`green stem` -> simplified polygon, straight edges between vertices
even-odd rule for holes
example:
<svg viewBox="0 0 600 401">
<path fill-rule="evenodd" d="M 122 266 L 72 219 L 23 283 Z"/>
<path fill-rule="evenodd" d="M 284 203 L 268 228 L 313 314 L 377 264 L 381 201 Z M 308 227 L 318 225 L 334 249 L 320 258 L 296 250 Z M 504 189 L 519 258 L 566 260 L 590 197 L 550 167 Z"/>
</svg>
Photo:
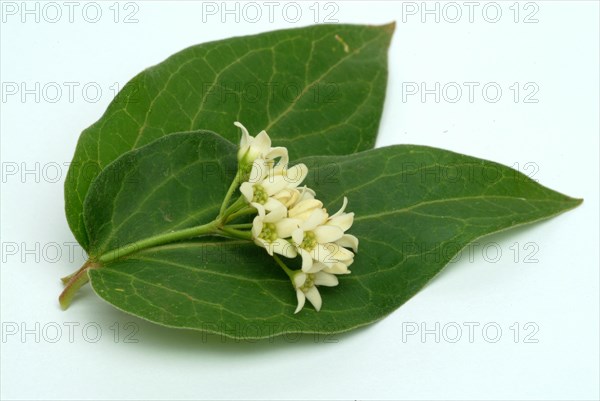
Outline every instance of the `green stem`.
<svg viewBox="0 0 600 401">
<path fill-rule="evenodd" d="M 240 224 L 235 224 L 227 225 L 226 227 L 237 229 L 246 229 L 251 228 L 253 227 L 253 223 L 242 223 Z"/>
<path fill-rule="evenodd" d="M 69 283 L 73 277 L 79 273 L 80 272 L 88 268 L 92 262 L 91 260 L 87 260 L 80 269 L 66 276 L 61 278 L 61 280 L 65 285 Z"/>
<path fill-rule="evenodd" d="M 218 232 L 217 228 L 219 224 L 218 219 L 207 224 L 186 229 L 175 231 L 150 237 L 143 240 L 132 243 L 108 252 L 102 255 L 98 260 L 101 263 L 106 263 L 144 249 L 154 246 L 165 244 L 171 242 L 192 238 L 201 235 L 214 233 Z"/>
<path fill-rule="evenodd" d="M 224 220 L 226 220 L 229 215 L 238 211 L 246 206 L 247 204 L 246 200 L 244 196 L 240 196 L 238 199 L 223 212 L 219 216 Z"/>
<path fill-rule="evenodd" d="M 275 253 L 273 255 L 273 260 L 274 258 L 276 263 L 282 268 L 284 272 L 286 272 L 289 277 L 292 278 L 294 275 L 294 271 L 292 270 L 284 264 L 282 259 Z"/>
<path fill-rule="evenodd" d="M 66 285 L 59 298 L 60 304 L 63 310 L 68 308 L 76 292 L 85 284 L 89 281 L 88 269 L 98 268 L 104 263 L 110 262 L 135 252 L 155 246 L 181 240 L 187 239 L 206 234 L 221 234 L 233 238 L 239 239 L 252 240 L 252 235 L 250 231 L 241 231 L 229 226 L 221 227 L 221 221 L 219 219 L 207 224 L 186 229 L 180 230 L 158 235 L 133 243 L 124 246 L 108 252 L 104 254 L 94 261 L 89 260 L 78 270 L 74 273 L 61 279 Z"/>
<path fill-rule="evenodd" d="M 239 210 L 234 213 L 233 213 L 226 217 L 225 222 L 226 223 L 235 219 L 241 216 L 251 214 L 256 214 L 257 210 L 253 207 L 246 207 L 244 208 Z"/>
<path fill-rule="evenodd" d="M 232 195 L 238 187 L 239 182 L 241 177 L 241 171 L 239 168 L 226 194 L 220 209 L 219 216 L 224 216 L 224 213 L 226 210 Z"/>
<path fill-rule="evenodd" d="M 294 271 L 288 268 L 278 255 L 274 253 L 273 256 L 274 259 L 278 264 L 285 272 L 292 281 L 293 282 Z"/>
<path fill-rule="evenodd" d="M 248 240 L 252 241 L 252 233 L 249 231 L 243 231 L 237 230 L 233 228 L 230 228 L 230 226 L 224 226 L 219 229 L 219 232 L 233 238 Z"/>
<path fill-rule="evenodd" d="M 59 297 L 59 302 L 63 310 L 67 309 L 69 305 L 70 305 L 75 294 L 81 287 L 89 281 L 88 270 L 99 267 L 96 263 L 88 260 L 76 273 L 72 275 L 65 288 Z"/>
</svg>

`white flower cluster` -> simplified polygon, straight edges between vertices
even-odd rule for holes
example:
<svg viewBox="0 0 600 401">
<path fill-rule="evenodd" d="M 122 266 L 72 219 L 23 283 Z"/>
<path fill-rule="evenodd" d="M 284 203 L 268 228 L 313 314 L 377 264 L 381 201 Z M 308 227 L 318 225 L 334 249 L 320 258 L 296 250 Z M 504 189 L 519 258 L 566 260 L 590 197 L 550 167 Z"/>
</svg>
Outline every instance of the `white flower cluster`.
<svg viewBox="0 0 600 401">
<path fill-rule="evenodd" d="M 315 198 L 315 192 L 308 187 L 299 187 L 309 172 L 305 164 L 298 164 L 288 169 L 288 153 L 286 148 L 280 147 L 273 148 L 269 137 L 264 130 L 253 139 L 242 124 L 236 121 L 235 125 L 243 131 L 238 158 L 240 165 L 252 166 L 246 181 L 241 184 L 240 191 L 250 205 L 256 209 L 258 213 L 252 224 L 252 237 L 257 245 L 265 248 L 270 255 L 277 254 L 290 258 L 302 257 L 302 269 L 288 273 L 296 290 L 298 302 L 297 314 L 303 307 L 307 298 L 318 312 L 323 302 L 316 286 L 335 286 L 339 283 L 336 275 L 350 273 L 349 267 L 352 263 L 358 247 L 358 238 L 345 232 L 353 225 L 354 213 L 345 213 L 348 199 L 344 198 L 342 207 L 338 212 L 330 216 L 320 200 Z"/>
</svg>

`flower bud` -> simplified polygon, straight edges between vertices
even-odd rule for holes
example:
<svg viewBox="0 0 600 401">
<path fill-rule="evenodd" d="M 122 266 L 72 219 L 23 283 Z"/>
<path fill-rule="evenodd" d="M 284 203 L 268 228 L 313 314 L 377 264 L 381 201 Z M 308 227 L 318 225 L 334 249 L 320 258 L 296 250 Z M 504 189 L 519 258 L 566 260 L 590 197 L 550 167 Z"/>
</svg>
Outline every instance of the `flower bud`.
<svg viewBox="0 0 600 401">
<path fill-rule="evenodd" d="M 271 147 L 271 140 L 268 134 L 263 130 L 255 137 L 251 136 L 246 128 L 240 122 L 234 122 L 234 125 L 241 129 L 242 135 L 240 142 L 240 146 L 237 155 L 239 166 L 243 169 L 252 164 L 257 159 L 263 159 L 268 162 L 272 161 L 277 158 L 279 158 L 279 164 L 285 166 L 288 162 L 288 156 L 287 149 L 283 147 Z"/>
</svg>

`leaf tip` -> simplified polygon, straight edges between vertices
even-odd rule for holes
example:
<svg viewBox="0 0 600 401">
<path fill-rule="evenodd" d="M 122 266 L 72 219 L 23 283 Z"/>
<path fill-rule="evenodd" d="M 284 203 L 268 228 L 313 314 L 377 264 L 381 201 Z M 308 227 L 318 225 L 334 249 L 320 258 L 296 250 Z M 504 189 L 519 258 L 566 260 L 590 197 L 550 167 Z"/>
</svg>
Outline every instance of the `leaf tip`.
<svg viewBox="0 0 600 401">
<path fill-rule="evenodd" d="M 387 33 L 391 36 L 394 34 L 396 26 L 396 21 L 392 21 L 392 22 L 381 26 L 382 30 Z"/>
<path fill-rule="evenodd" d="M 570 210 L 575 208 L 579 206 L 583 203 L 584 199 L 582 198 L 576 198 L 564 195 L 564 201 L 568 206 L 565 207 L 565 210 Z"/>
</svg>

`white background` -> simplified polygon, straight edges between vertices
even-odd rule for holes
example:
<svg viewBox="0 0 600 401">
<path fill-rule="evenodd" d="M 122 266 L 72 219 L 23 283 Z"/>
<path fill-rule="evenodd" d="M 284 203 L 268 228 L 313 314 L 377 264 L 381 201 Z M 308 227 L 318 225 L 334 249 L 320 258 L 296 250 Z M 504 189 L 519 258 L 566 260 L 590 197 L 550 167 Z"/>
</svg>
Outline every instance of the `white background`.
<svg viewBox="0 0 600 401">
<path fill-rule="evenodd" d="M 598 399 L 599 355 L 598 171 L 599 49 L 599 3 L 557 1 L 477 3 L 471 20 L 465 3 L 427 3 L 440 14 L 423 14 L 422 2 L 338 2 L 333 6 L 319 5 L 318 23 L 331 11 L 339 22 L 381 24 L 395 20 L 398 24 L 391 48 L 388 94 L 377 146 L 404 143 L 438 146 L 518 167 L 549 187 L 586 200 L 581 207 L 551 220 L 481 240 L 409 302 L 377 324 L 348 334 L 324 338 L 294 337 L 246 343 L 162 328 L 119 312 L 85 289 L 67 313 L 58 309 L 59 278 L 76 269 L 84 259 L 78 248 L 73 258 L 68 253 L 74 241 L 64 217 L 63 182 L 79 133 L 101 116 L 112 97 L 115 82 L 121 85 L 141 70 L 190 45 L 223 38 L 311 24 L 315 18 L 313 2 L 299 3 L 302 15 L 298 22 L 285 21 L 280 2 L 270 22 L 266 4 L 259 2 L 263 15 L 259 23 L 244 21 L 244 16 L 254 19 L 254 11 L 239 4 L 240 22 L 232 15 L 205 15 L 200 2 L 136 1 L 133 5 L 100 3 L 102 17 L 94 24 L 94 9 L 77 2 L 70 23 L 68 5 L 56 2 L 63 17 L 55 23 L 57 9 L 33 2 L 27 5 L 38 13 L 24 14 L 22 2 L 2 3 L 1 52 L 2 109 L 1 124 L 2 190 L 1 226 L 2 242 L 1 295 L 1 399 L 278 399 Z M 440 93 L 439 103 L 431 96 L 410 95 L 404 90 L 424 82 L 429 89 L 451 83 L 478 82 L 472 103 L 465 85 L 462 98 L 452 104 L 455 92 Z M 38 95 L 9 94 L 7 83 L 24 83 L 29 90 L 39 83 Z M 501 87 L 502 94 L 495 104 L 480 91 L 487 82 Z M 85 95 L 81 90 L 88 82 L 103 90 L 97 102 L 93 88 Z M 79 83 L 71 100 L 65 82 Z M 51 83 L 57 83 L 64 91 L 57 99 Z M 510 88 L 516 81 L 520 87 L 518 99 Z M 525 95 L 539 89 L 530 99 L 538 103 L 525 103 Z M 133 11 L 137 23 L 122 22 Z M 457 7 L 463 16 L 454 24 Z M 288 8 L 288 21 L 294 17 L 294 10 Z M 497 7 L 503 13 L 494 24 Z M 460 327 L 462 337 L 452 343 Z M 468 324 L 474 329 L 470 340 Z"/>
</svg>

